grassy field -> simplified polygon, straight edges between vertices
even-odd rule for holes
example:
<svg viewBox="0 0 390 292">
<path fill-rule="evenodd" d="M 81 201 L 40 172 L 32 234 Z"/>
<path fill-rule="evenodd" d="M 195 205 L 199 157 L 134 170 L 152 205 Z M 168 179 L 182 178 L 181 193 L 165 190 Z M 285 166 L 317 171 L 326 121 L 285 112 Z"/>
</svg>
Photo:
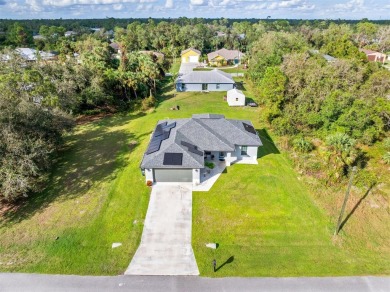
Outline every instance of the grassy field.
<svg viewBox="0 0 390 292">
<path fill-rule="evenodd" d="M 188 117 L 195 113 L 223 113 L 227 118 L 250 119 L 259 131 L 266 146 L 260 151 L 259 165 L 233 165 L 222 175 L 210 192 L 194 193 L 193 232 L 193 244 L 197 261 L 202 275 L 213 276 L 252 276 L 389 274 L 390 260 L 388 249 L 381 254 L 373 252 L 364 240 L 358 248 L 332 240 L 332 228 L 334 222 L 311 196 L 306 186 L 294 171 L 286 154 L 279 152 L 259 120 L 259 108 L 229 108 L 223 98 L 224 93 L 184 93 L 176 94 L 168 87 L 157 108 L 148 113 L 117 115 L 77 127 L 76 131 L 66 139 L 66 146 L 45 191 L 30 198 L 19 209 L 3 211 L 0 224 L 0 271 L 103 275 L 114 275 L 123 273 L 130 261 L 139 243 L 150 193 L 139 170 L 139 164 L 153 128 L 159 119 Z M 226 262 L 215 274 L 210 271 L 213 257 L 218 260 L 218 266 Z M 214 252 L 205 248 L 206 242 L 218 242 L 221 246 Z M 110 248 L 113 242 L 121 242 L 122 246 L 115 249 Z M 246 88 L 244 83 L 244 90 L 251 98 L 250 88 Z M 181 106 L 179 111 L 170 110 L 176 105 Z"/>
</svg>

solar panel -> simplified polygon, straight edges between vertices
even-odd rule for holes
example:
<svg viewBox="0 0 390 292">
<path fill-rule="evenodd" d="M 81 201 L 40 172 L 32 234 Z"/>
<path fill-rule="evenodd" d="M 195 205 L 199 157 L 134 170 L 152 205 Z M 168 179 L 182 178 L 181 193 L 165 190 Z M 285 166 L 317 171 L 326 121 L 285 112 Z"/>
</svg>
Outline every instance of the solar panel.
<svg viewBox="0 0 390 292">
<path fill-rule="evenodd" d="M 168 125 L 164 125 L 163 128 L 162 126 L 163 130 L 175 128 L 176 126 L 176 122 L 174 122 Z"/>
<path fill-rule="evenodd" d="M 154 133 L 154 137 L 156 137 L 162 135 L 164 131 L 163 130 L 164 127 L 166 126 L 167 122 L 165 122 L 157 125 L 155 130 Z"/>
<path fill-rule="evenodd" d="M 198 155 L 203 156 L 203 152 L 197 149 L 196 145 L 194 148 L 189 147 L 188 150 L 188 151 Z"/>
<path fill-rule="evenodd" d="M 183 155 L 182 153 L 165 153 L 164 156 L 163 165 L 182 165 L 182 161 Z"/>
<path fill-rule="evenodd" d="M 152 140 L 151 143 L 150 143 L 148 148 L 146 154 L 150 154 L 155 152 L 159 150 L 161 145 L 161 140 Z"/>
<path fill-rule="evenodd" d="M 250 125 L 243 122 L 244 127 L 246 131 L 254 134 L 257 134 L 256 131 L 253 126 Z"/>
<path fill-rule="evenodd" d="M 186 147 L 187 147 L 189 152 L 202 156 L 203 156 L 203 152 L 199 150 L 197 146 L 194 145 L 184 141 L 181 141 L 181 144 Z"/>
</svg>

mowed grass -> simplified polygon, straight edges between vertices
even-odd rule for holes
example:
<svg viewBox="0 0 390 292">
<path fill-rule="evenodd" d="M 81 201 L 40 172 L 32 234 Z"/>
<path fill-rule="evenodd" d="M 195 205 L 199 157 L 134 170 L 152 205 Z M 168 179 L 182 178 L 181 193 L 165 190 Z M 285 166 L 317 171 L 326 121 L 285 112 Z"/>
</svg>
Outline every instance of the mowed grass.
<svg viewBox="0 0 390 292">
<path fill-rule="evenodd" d="M 259 153 L 258 165 L 233 165 L 222 174 L 209 192 L 195 192 L 193 198 L 193 245 L 197 262 L 202 275 L 212 277 L 235 276 L 332 276 L 378 274 L 388 274 L 390 270 L 389 254 L 374 253 L 361 245 L 358 250 L 346 247 L 332 237 L 334 223 L 311 199 L 306 189 L 291 167 L 286 155 L 278 154 L 272 142 L 266 140 L 266 135 L 262 135 L 265 146 Z M 218 250 L 212 250 L 204 245 L 210 242 L 218 243 Z M 215 257 L 217 261 L 218 272 L 213 272 L 212 261 Z"/>
<path fill-rule="evenodd" d="M 332 241 L 331 230 L 333 223 L 312 201 L 305 186 L 298 178 L 285 154 L 279 154 L 277 149 L 259 121 L 259 108 L 229 108 L 223 98 L 224 93 L 173 93 L 172 86 L 168 86 L 157 107 L 148 113 L 117 115 L 77 127 L 74 133 L 66 138 L 66 145 L 44 192 L 29 198 L 21 208 L 2 213 L 0 225 L 0 271 L 74 274 L 87 275 L 116 275 L 124 272 L 136 250 L 140 240 L 150 192 L 140 171 L 139 165 L 153 129 L 158 120 L 169 118 L 188 118 L 194 113 L 220 113 L 229 118 L 248 119 L 253 121 L 265 144 L 259 153 L 259 165 L 236 165 L 229 167 L 209 192 L 194 193 L 193 222 L 193 244 L 197 261 L 202 275 L 213 276 L 256 276 L 370 274 L 389 274 L 389 256 L 375 254 L 363 248 L 357 252 Z M 211 273 L 211 262 L 214 257 L 218 260 L 218 266 L 230 259 L 217 273 Z M 207 242 L 217 242 L 221 245 L 215 252 L 205 247 Z M 110 248 L 113 242 L 119 242 L 123 245 L 115 249 Z M 180 105 L 180 111 L 171 110 L 175 105 Z"/>
<path fill-rule="evenodd" d="M 151 133 L 158 120 L 169 118 L 187 118 L 193 113 L 213 112 L 225 113 L 230 117 L 247 118 L 248 115 L 256 116 L 255 109 L 229 109 L 223 98 L 224 93 L 184 93 L 173 96 L 172 86 L 168 86 L 166 92 L 156 109 L 148 113 L 117 115 L 77 127 L 72 135 L 66 137 L 66 146 L 61 153 L 61 158 L 56 164 L 45 191 L 30 197 L 21 207 L 2 212 L 0 219 L 0 271 L 19 272 L 53 273 L 89 275 L 116 275 L 124 272 L 136 250 L 140 241 L 145 216 L 149 199 L 150 189 L 146 187 L 144 178 L 141 174 L 139 166 Z M 113 242 L 119 242 L 123 245 L 115 249 L 110 248 Z M 180 111 L 170 110 L 176 105 L 180 105 Z"/>
</svg>

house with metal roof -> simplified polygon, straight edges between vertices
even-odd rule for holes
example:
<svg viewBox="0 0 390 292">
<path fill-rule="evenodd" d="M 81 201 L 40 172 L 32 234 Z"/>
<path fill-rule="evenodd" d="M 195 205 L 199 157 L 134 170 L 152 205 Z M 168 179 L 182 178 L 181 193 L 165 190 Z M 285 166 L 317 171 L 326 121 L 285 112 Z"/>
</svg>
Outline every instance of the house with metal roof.
<svg viewBox="0 0 390 292">
<path fill-rule="evenodd" d="M 192 182 L 194 186 L 201 183 L 205 173 L 205 161 L 216 162 L 223 162 L 227 166 L 237 163 L 257 164 L 257 156 L 258 148 L 262 143 L 258 135 L 251 122 L 246 120 L 242 120 L 226 119 L 223 115 L 211 114 L 195 114 L 190 118 L 184 119 L 164 120 L 158 122 L 151 136 L 150 142 L 141 162 L 141 169 L 146 178 L 146 182 Z"/>
<path fill-rule="evenodd" d="M 215 69 L 210 71 L 193 71 L 189 73 L 179 76 L 176 81 L 176 89 L 178 92 L 193 91 L 227 91 L 235 87 L 235 82 L 229 73 L 224 72 L 220 70 Z"/>
</svg>

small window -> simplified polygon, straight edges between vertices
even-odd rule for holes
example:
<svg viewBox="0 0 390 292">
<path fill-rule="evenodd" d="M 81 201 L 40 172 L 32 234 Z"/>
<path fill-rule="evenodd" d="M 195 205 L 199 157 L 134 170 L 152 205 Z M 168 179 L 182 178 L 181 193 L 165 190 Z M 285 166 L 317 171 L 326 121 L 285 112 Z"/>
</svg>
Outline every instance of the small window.
<svg viewBox="0 0 390 292">
<path fill-rule="evenodd" d="M 247 155 L 247 146 L 241 146 L 241 155 Z"/>
<path fill-rule="evenodd" d="M 202 84 L 202 90 L 208 90 L 208 84 Z"/>
<path fill-rule="evenodd" d="M 216 89 L 220 89 L 220 84 L 216 84 Z"/>
<path fill-rule="evenodd" d="M 238 97 L 236 97 L 236 101 L 240 100 L 238 98 Z"/>
</svg>

